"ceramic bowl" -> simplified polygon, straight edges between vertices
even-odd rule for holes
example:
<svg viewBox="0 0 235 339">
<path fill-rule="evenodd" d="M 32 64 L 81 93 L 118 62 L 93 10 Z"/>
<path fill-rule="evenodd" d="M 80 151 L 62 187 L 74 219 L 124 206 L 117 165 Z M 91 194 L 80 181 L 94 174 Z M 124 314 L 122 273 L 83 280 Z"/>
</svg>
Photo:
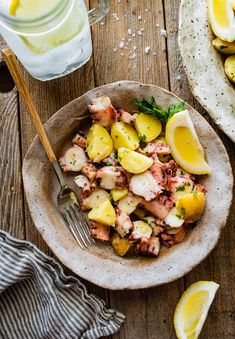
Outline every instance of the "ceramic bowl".
<svg viewBox="0 0 235 339">
<path fill-rule="evenodd" d="M 124 258 L 115 255 L 110 245 L 97 241 L 95 246 L 91 247 L 85 251 L 81 250 L 67 229 L 57 209 L 56 198 L 59 188 L 58 182 L 37 136 L 32 143 L 24 160 L 23 167 L 23 179 L 28 205 L 36 227 L 48 245 L 60 261 L 81 277 L 97 285 L 110 289 L 133 289 L 144 288 L 168 283 L 183 276 L 204 259 L 215 246 L 226 221 L 232 196 L 232 174 L 228 156 L 222 143 L 214 131 L 202 116 L 191 107 L 186 104 L 201 142 L 205 150 L 206 156 L 213 172 L 211 175 L 201 177 L 201 181 L 205 184 L 207 191 L 207 203 L 205 212 L 195 228 L 191 231 L 183 242 L 171 248 L 161 252 L 158 258 L 148 258 L 139 256 Z M 96 88 L 71 102 L 57 112 L 45 125 L 50 140 L 57 156 L 61 156 L 64 150 L 69 147 L 73 135 L 80 129 L 87 129 L 91 122 L 89 119 L 81 122 L 80 118 L 88 114 L 87 108 L 92 98 L 105 94 L 110 96 L 112 102 L 115 107 L 122 107 L 131 112 L 136 108 L 133 102 L 135 98 L 144 98 L 148 99 L 154 96 L 159 104 L 166 107 L 181 100 L 164 89 L 151 85 L 145 85 L 135 82 L 123 81 Z M 74 188 L 71 175 L 66 175 L 67 179 Z"/>
</svg>

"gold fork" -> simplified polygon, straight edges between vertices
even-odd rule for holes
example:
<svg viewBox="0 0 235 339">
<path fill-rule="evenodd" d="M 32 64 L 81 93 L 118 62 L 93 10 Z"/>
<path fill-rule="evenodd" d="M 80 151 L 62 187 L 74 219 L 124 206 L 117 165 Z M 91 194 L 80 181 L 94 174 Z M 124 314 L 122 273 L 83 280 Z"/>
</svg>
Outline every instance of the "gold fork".
<svg viewBox="0 0 235 339">
<path fill-rule="evenodd" d="M 50 162 L 51 163 L 60 183 L 61 189 L 57 196 L 57 203 L 61 214 L 67 226 L 79 245 L 83 250 L 96 241 L 91 237 L 89 226 L 85 216 L 80 207 L 79 202 L 75 193 L 70 187 L 68 187 L 65 181 L 61 170 L 55 155 L 45 131 L 44 127 L 23 79 L 23 77 L 17 61 L 12 51 L 8 48 L 1 51 L 19 92 L 24 100 L 28 110 L 29 115 L 33 123 Z"/>
</svg>

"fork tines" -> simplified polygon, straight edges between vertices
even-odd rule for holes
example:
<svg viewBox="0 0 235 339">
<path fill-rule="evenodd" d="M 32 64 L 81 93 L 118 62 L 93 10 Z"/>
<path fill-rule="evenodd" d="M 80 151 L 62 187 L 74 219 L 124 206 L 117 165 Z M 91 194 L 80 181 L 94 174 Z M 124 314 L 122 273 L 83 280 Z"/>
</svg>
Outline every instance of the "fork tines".
<svg viewBox="0 0 235 339">
<path fill-rule="evenodd" d="M 74 203 L 75 204 L 70 204 L 62 213 L 62 215 L 70 231 L 73 235 L 79 245 L 83 250 L 89 246 L 95 243 L 94 239 L 91 237 L 90 232 L 90 228 L 86 219 L 78 204 Z"/>
</svg>

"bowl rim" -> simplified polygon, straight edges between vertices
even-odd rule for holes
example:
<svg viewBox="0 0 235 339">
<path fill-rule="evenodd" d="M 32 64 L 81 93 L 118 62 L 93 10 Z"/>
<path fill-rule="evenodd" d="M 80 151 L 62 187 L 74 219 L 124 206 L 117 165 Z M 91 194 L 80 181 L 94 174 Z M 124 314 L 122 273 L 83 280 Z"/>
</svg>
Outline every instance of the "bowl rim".
<svg viewBox="0 0 235 339">
<path fill-rule="evenodd" d="M 27 177 L 27 172 L 28 160 L 30 160 L 31 153 L 36 144 L 40 142 L 37 135 L 32 142 L 24 158 L 22 171 L 24 187 L 29 208 L 31 214 L 35 225 L 37 229 L 41 234 L 44 240 L 52 251 L 61 262 L 82 278 L 87 280 L 101 287 L 113 290 L 118 290 L 148 288 L 169 283 L 180 278 L 190 271 L 208 256 L 208 255 L 216 245 L 219 239 L 222 230 L 226 223 L 232 199 L 232 189 L 229 190 L 228 202 L 226 210 L 223 215 L 223 222 L 218 227 L 218 234 L 216 238 L 205 253 L 191 265 L 180 270 L 180 273 L 177 272 L 169 277 L 164 282 L 158 283 L 154 283 L 154 281 L 146 282 L 144 284 L 138 281 L 133 282 L 121 283 L 117 284 L 114 282 L 110 284 L 110 279 L 104 279 L 99 281 L 93 276 L 88 276 L 82 272 L 76 271 L 64 257 L 59 252 L 57 248 L 56 249 L 41 230 L 38 219 L 36 218 L 35 210 L 31 202 L 29 202 L 32 195 L 29 190 L 29 184 Z M 46 131 L 48 131 L 60 113 L 62 113 L 64 109 L 68 107 L 77 101 L 82 100 L 87 94 L 99 91 L 102 91 L 109 86 L 134 85 L 141 87 L 150 87 L 165 92 L 165 94 L 173 96 L 176 100 L 182 100 L 179 97 L 165 89 L 151 84 L 144 84 L 134 81 L 127 81 L 123 80 L 91 89 L 81 96 L 70 102 L 59 110 L 46 122 L 45 127 Z M 229 187 L 232 188 L 233 182 L 232 170 L 226 150 L 222 142 L 216 134 L 212 127 L 211 128 L 220 142 L 221 149 L 224 153 L 227 162 L 229 175 Z M 186 107 L 200 115 L 195 109 L 186 103 Z M 206 124 L 211 125 L 203 118 Z"/>
</svg>

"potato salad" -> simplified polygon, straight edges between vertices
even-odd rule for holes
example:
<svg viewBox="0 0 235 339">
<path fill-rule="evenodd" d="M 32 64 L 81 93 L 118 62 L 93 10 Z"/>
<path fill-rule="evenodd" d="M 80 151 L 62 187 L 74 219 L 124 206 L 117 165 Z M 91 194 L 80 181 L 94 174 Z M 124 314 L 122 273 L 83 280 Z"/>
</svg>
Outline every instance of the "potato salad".
<svg viewBox="0 0 235 339">
<path fill-rule="evenodd" d="M 193 227 L 204 211 L 206 200 L 204 186 L 198 183 L 195 174 L 204 174 L 209 173 L 209 168 L 204 159 L 202 147 L 200 145 L 189 114 L 182 102 L 170 105 L 166 110 L 159 106 L 153 97 L 150 101 L 143 99 L 135 101 L 136 109 L 133 113 L 126 111 L 124 107 L 114 107 L 109 97 L 102 96 L 92 100 L 88 108 L 93 122 L 87 134 L 80 131 L 74 136 L 71 146 L 59 160 L 61 166 L 64 172 L 77 172 L 73 180 L 81 191 L 81 201 L 82 209 L 88 213 L 91 234 L 94 238 L 111 243 L 116 254 L 120 256 L 139 254 L 158 257 L 161 247 L 170 247 L 183 241 L 189 228 Z M 180 121 L 184 121 L 184 126 L 179 135 L 183 143 L 183 147 L 178 141 L 178 126 Z M 196 156 L 190 151 L 189 147 L 196 151 Z M 201 168 L 197 167 L 201 160 Z"/>
</svg>

